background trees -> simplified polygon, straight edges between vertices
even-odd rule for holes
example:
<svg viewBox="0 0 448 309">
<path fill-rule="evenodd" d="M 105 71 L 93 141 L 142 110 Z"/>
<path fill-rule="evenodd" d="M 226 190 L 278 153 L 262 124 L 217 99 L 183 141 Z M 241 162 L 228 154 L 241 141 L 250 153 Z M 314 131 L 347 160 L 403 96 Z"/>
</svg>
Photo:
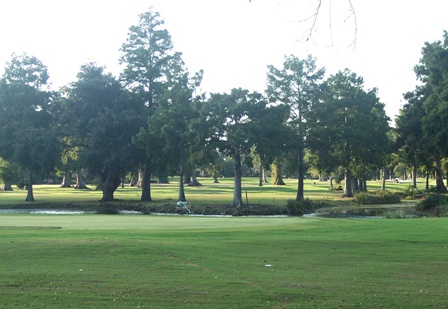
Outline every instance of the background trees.
<svg viewBox="0 0 448 309">
<path fill-rule="evenodd" d="M 171 58 L 170 65 L 170 70 L 166 70 L 166 82 L 163 95 L 158 100 L 156 109 L 149 119 L 149 124 L 146 131 L 154 137 L 159 139 L 158 161 L 163 170 L 167 170 L 167 166 L 177 169 L 177 174 L 180 176 L 178 201 L 185 202 L 184 181 L 185 167 L 192 144 L 199 143 L 206 144 L 200 137 L 200 133 L 191 130 L 193 121 L 200 118 L 198 110 L 195 110 L 194 100 L 193 96 L 196 88 L 200 85 L 202 78 L 202 72 L 198 72 L 191 78 L 181 58 L 181 55 L 177 53 Z M 204 121 L 201 125 L 205 126 Z M 160 160 L 161 156 L 164 160 Z"/>
<path fill-rule="evenodd" d="M 0 182 L 2 183 L 2 187 L 0 189 L 6 191 L 11 191 L 13 190 L 12 185 L 14 181 L 18 180 L 18 167 L 15 163 L 9 162 L 5 160 L 0 157 Z"/>
<path fill-rule="evenodd" d="M 37 58 L 26 55 L 13 55 L 0 81 L 0 155 L 2 159 L 0 175 L 6 183 L 17 170 L 27 175 L 28 200 L 33 200 L 32 187 L 33 177 L 46 178 L 56 170 L 67 175 L 65 185 L 69 186 L 68 174 L 83 169 L 98 177 L 99 186 L 103 191 L 103 201 L 110 201 L 123 178 L 138 169 L 143 170 L 141 201 L 151 201 L 150 180 L 152 174 L 161 178 L 176 174 L 180 176 L 178 201 L 186 201 L 183 178 L 186 174 L 195 175 L 195 167 L 209 168 L 216 181 L 221 169 L 216 161 L 219 157 L 223 166 L 233 165 L 235 178 L 234 207 L 242 207 L 242 165 L 274 166 L 272 175 L 280 177 L 293 175 L 298 177 L 296 200 L 304 199 L 303 183 L 307 166 L 311 165 L 317 173 L 331 176 L 342 169 L 346 172 L 344 196 L 351 197 L 354 191 L 366 189 L 365 183 L 370 171 L 382 168 L 389 164 L 389 169 L 408 173 L 409 167 L 413 169 L 414 187 L 418 167 L 424 167 L 429 172 L 435 165 L 438 191 L 447 192 L 443 182 L 444 164 L 448 155 L 448 133 L 444 126 L 448 118 L 448 36 L 445 31 L 443 40 L 425 44 L 419 64 L 414 68 L 421 85 L 404 96 L 407 101 L 396 120 L 396 130 L 391 133 L 384 107 L 378 98 L 376 89 L 364 89 L 363 79 L 347 69 L 324 80 L 325 69 L 316 66 L 316 59 L 310 56 L 302 59 L 292 55 L 286 57 L 281 67 L 268 66 L 266 95 L 234 87 L 229 93 L 197 94 L 203 72 L 190 75 L 180 53 L 174 51 L 170 35 L 158 13 L 151 9 L 139 16 L 137 25 L 129 27 L 128 38 L 122 46 L 120 59 L 123 69 L 119 79 L 106 72 L 104 67 L 91 63 L 82 66 L 76 81 L 58 91 L 49 91 L 47 69 Z M 397 137 L 394 159 L 388 156 L 391 152 L 390 143 L 395 133 Z"/>
<path fill-rule="evenodd" d="M 281 107 L 269 107 L 265 98 L 260 93 L 251 93 L 247 90 L 239 88 L 231 90 L 230 94 L 212 94 L 208 102 L 204 107 L 206 111 L 204 117 L 210 124 L 213 129 L 213 134 L 211 137 L 211 143 L 216 145 L 219 150 L 234 159 L 234 194 L 232 206 L 239 207 L 243 206 L 241 181 L 242 177 L 242 171 L 241 167 L 243 158 L 250 158 L 251 149 L 255 145 L 261 155 L 269 153 L 263 147 L 270 147 L 282 151 L 282 149 L 278 149 L 280 144 L 275 140 L 282 141 L 289 136 L 281 135 L 277 135 L 283 127 L 286 119 L 286 115 L 285 110 Z M 267 146 L 268 140 L 271 144 Z"/>
<path fill-rule="evenodd" d="M 49 76 L 46 66 L 34 56 L 23 55 L 13 55 L 11 61 L 6 64 L 5 72 L 0 81 L 0 121 L 1 125 L 0 134 L 0 155 L 7 161 L 16 163 L 26 173 L 27 185 L 27 194 L 26 201 L 34 201 L 32 186 L 33 182 L 33 176 L 53 171 L 59 156 L 59 150 L 58 133 L 55 126 L 55 119 L 53 94 L 46 88 Z"/>
<path fill-rule="evenodd" d="M 415 175 L 418 167 L 422 167 L 429 173 L 433 165 L 435 169 L 436 191 L 443 193 L 448 192 L 443 181 L 443 159 L 448 156 L 448 150 L 446 146 L 448 141 L 448 132 L 445 124 L 448 118 L 448 34 L 445 30 L 442 41 L 430 43 L 426 42 L 422 48 L 420 61 L 414 68 L 417 78 L 422 83 L 403 97 L 407 100 L 396 120 L 397 128 L 397 142 L 404 160 L 412 164 Z"/>
<path fill-rule="evenodd" d="M 140 15 L 138 20 L 138 24 L 129 28 L 128 37 L 121 49 L 122 54 L 119 62 L 125 66 L 120 78 L 128 90 L 135 96 L 139 103 L 138 120 L 135 124 L 137 128 L 142 130 L 138 140 L 138 144 L 141 151 L 140 155 L 140 159 L 143 170 L 142 188 L 141 201 L 151 201 L 150 186 L 150 180 L 155 159 L 154 155 L 155 137 L 145 133 L 148 118 L 152 116 L 158 104 L 158 100 L 162 97 L 165 91 L 166 72 L 170 70 L 170 66 L 173 55 L 173 48 L 169 32 L 164 27 L 164 21 L 157 12 L 151 9 Z"/>
<path fill-rule="evenodd" d="M 346 70 L 330 77 L 326 82 L 321 102 L 316 104 L 311 117 L 313 124 L 310 128 L 309 142 L 311 153 L 317 156 L 318 165 L 337 166 L 343 167 L 345 171 L 345 179 L 344 197 L 353 197 L 354 177 L 363 178 L 366 168 L 371 167 L 381 168 L 389 148 L 387 133 L 389 131 L 388 118 L 385 113 L 384 106 L 376 96 L 376 89 L 365 91 L 363 87 L 363 79 L 350 71 Z"/>
<path fill-rule="evenodd" d="M 313 104 L 319 97 L 320 88 L 319 84 L 322 80 L 325 72 L 324 68 L 318 68 L 316 64 L 316 59 L 309 56 L 305 59 L 301 61 L 297 56 L 292 55 L 285 58 L 282 69 L 278 69 L 272 66 L 268 66 L 267 83 L 267 93 L 269 101 L 286 105 L 290 112 L 288 123 L 295 133 L 296 150 L 297 154 L 298 186 L 296 200 L 300 200 L 304 198 L 304 186 L 305 164 L 304 160 L 305 154 L 305 145 L 309 129 L 309 113 Z"/>
<path fill-rule="evenodd" d="M 448 34 L 445 30 L 443 37 L 443 41 L 438 41 L 431 43 L 426 43 L 422 50 L 422 56 L 419 63 L 414 70 L 418 78 L 423 84 L 427 91 L 423 104 L 426 114 L 422 119 L 422 125 L 425 139 L 434 147 L 432 152 L 434 160 L 436 164 L 436 185 L 437 191 L 445 193 L 448 192 L 443 182 L 443 173 L 441 163 L 442 157 L 448 156 L 448 148 L 446 147 L 448 140 L 448 131 L 445 125 L 448 120 Z"/>
<path fill-rule="evenodd" d="M 413 187 L 417 188 L 416 177 L 418 166 L 432 165 L 433 158 L 431 150 L 434 146 L 429 143 L 424 137 L 422 122 L 425 117 L 425 111 L 423 103 L 427 95 L 427 91 L 426 87 L 417 87 L 414 92 L 408 92 L 404 97 L 408 102 L 400 111 L 400 113 L 395 120 L 397 137 L 396 145 L 398 149 L 397 153 L 403 161 L 411 165 L 413 169 Z"/>
<path fill-rule="evenodd" d="M 136 134 L 139 128 L 135 126 L 137 118 L 137 112 L 132 107 L 132 99 L 115 78 L 109 73 L 105 73 L 103 67 L 91 63 L 83 66 L 77 76 L 78 80 L 70 85 L 67 89 L 67 103 L 68 107 L 66 111 L 70 116 L 71 137 L 74 139 L 73 146 L 82 147 L 80 155 L 83 159 L 85 166 L 91 172 L 97 175 L 101 181 L 100 186 L 103 192 L 102 201 L 110 201 L 114 199 L 113 194 L 121 182 L 122 177 L 129 168 L 133 154 L 132 136 Z"/>
</svg>

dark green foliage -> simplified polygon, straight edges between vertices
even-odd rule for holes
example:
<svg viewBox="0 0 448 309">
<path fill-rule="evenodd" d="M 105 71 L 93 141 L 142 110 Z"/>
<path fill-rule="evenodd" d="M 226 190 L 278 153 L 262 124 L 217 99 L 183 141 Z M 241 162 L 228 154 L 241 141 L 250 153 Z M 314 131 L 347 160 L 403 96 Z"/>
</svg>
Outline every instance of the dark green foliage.
<svg viewBox="0 0 448 309">
<path fill-rule="evenodd" d="M 382 167 L 389 151 L 389 144 L 388 133 L 390 129 L 387 116 L 384 109 L 384 104 L 380 102 L 375 88 L 366 91 L 363 79 L 350 71 L 346 70 L 330 77 L 324 85 L 322 100 L 315 106 L 310 116 L 310 121 L 314 123 L 310 127 L 308 143 L 311 155 L 315 156 L 314 165 L 317 170 L 326 171 L 334 170 L 339 166 L 343 168 L 345 173 L 345 180 L 344 197 L 353 197 L 353 192 L 351 184 L 353 176 L 361 177 L 366 169 L 378 169 Z"/>
<path fill-rule="evenodd" d="M 202 116 L 205 119 L 209 119 L 211 126 L 213 135 L 210 139 L 210 145 L 219 150 L 234 160 L 234 168 L 235 174 L 233 206 L 239 208 L 244 206 L 241 188 L 242 166 L 243 159 L 250 154 L 251 150 L 254 145 L 261 146 L 260 149 L 265 149 L 268 141 L 280 140 L 286 136 L 284 128 L 285 109 L 281 106 L 268 106 L 268 103 L 262 95 L 256 92 L 251 93 L 247 90 L 239 88 L 235 88 L 229 93 L 213 93 L 204 108 Z M 268 154 L 260 150 L 258 154 Z"/>
<path fill-rule="evenodd" d="M 288 213 L 291 215 L 302 216 L 305 214 L 309 214 L 314 212 L 316 208 L 316 206 L 310 199 L 306 198 L 301 200 L 296 200 L 292 199 L 288 200 L 287 205 Z"/>
<path fill-rule="evenodd" d="M 21 190 L 25 188 L 26 184 L 26 180 L 23 179 L 19 179 L 21 180 L 17 181 L 16 185 L 18 189 L 19 188 Z"/>
<path fill-rule="evenodd" d="M 448 204 L 444 204 L 446 205 L 442 205 L 435 208 L 435 216 L 440 217 L 448 217 Z"/>
<path fill-rule="evenodd" d="M 97 213 L 100 214 L 110 214 L 108 215 L 115 214 L 119 214 L 119 210 L 117 205 L 112 205 L 114 204 L 105 203 L 107 204 L 102 205 L 102 207 L 98 209 Z"/>
<path fill-rule="evenodd" d="M 422 95 L 416 96 L 417 100 L 411 96 L 409 102 L 411 104 L 423 104 L 420 110 L 424 111 L 424 115 L 419 114 L 421 121 L 419 130 L 422 130 L 422 142 L 429 147 L 430 155 L 423 153 L 424 156 L 429 157 L 435 161 L 436 173 L 436 188 L 438 193 L 447 193 L 448 191 L 443 181 L 443 175 L 441 159 L 448 154 L 446 144 L 448 133 L 446 126 L 448 115 L 448 93 L 447 89 L 448 77 L 448 34 L 445 30 L 443 40 L 430 43 L 426 42 L 422 50 L 422 56 L 418 64 L 414 69 L 418 79 L 422 82 L 422 86 L 417 87 L 417 90 L 421 89 Z M 424 151 L 428 154 L 428 148 Z"/>
<path fill-rule="evenodd" d="M 46 67 L 36 57 L 24 55 L 13 55 L 11 61 L 6 64 L 5 72 L 0 81 L 0 154 L 4 159 L 16 164 L 27 174 L 27 186 L 28 194 L 25 201 L 34 201 L 32 186 L 32 179 L 34 175 L 49 173 L 53 171 L 59 156 L 58 130 L 55 124 L 56 113 L 54 107 L 55 95 L 47 90 L 48 72 Z"/>
<path fill-rule="evenodd" d="M 325 69 L 317 67 L 315 58 L 309 56 L 304 60 L 292 55 L 284 58 L 283 68 L 276 68 L 273 66 L 268 66 L 267 83 L 267 94 L 270 102 L 285 105 L 289 111 L 288 124 L 294 137 L 288 138 L 289 142 L 285 143 L 297 159 L 298 188 L 296 196 L 297 201 L 304 198 L 304 178 L 307 167 L 304 160 L 305 154 L 305 146 L 310 125 L 309 118 L 310 111 L 313 107 L 319 97 L 320 89 L 320 84 L 324 76 Z M 284 156 L 287 149 L 272 146 L 267 148 L 277 148 L 282 152 L 275 154 L 275 153 L 270 156 L 277 156 L 277 160 Z"/>
<path fill-rule="evenodd" d="M 418 203 L 417 208 L 418 211 L 425 211 L 432 210 L 438 207 L 443 206 L 447 206 L 448 204 L 448 199 L 445 195 L 436 193 L 431 193 L 425 197 L 425 199 Z"/>
<path fill-rule="evenodd" d="M 361 205 L 384 204 L 393 204 L 400 203 L 400 198 L 399 194 L 381 190 L 380 191 L 366 192 L 356 192 L 354 195 L 354 201 L 359 204 Z"/>
<path fill-rule="evenodd" d="M 137 133 L 139 128 L 135 124 L 139 122 L 137 112 L 133 107 L 133 101 L 129 93 L 124 90 L 118 81 L 110 73 L 106 73 L 104 68 L 94 63 L 90 63 L 82 66 L 77 76 L 77 81 L 71 84 L 66 90 L 66 112 L 67 121 L 73 129 L 72 138 L 74 144 L 80 145 L 80 155 L 89 171 L 97 176 L 100 180 L 103 193 L 103 201 L 112 201 L 114 192 L 121 183 L 121 178 L 132 165 L 132 160 L 135 149 L 132 143 L 132 137 Z"/>
<path fill-rule="evenodd" d="M 401 197 L 407 199 L 414 199 L 423 197 L 425 193 L 421 190 L 419 190 L 411 185 L 409 185 L 404 191 L 400 193 Z"/>
</svg>

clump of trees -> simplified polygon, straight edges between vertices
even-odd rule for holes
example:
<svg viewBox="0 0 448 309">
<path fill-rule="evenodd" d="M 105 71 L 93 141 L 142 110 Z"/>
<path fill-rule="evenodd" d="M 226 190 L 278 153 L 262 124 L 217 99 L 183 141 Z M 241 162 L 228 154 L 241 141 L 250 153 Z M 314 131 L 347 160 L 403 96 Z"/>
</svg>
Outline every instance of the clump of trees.
<svg viewBox="0 0 448 309">
<path fill-rule="evenodd" d="M 447 189 L 442 179 L 448 170 L 443 166 L 448 156 L 448 131 L 445 124 L 448 119 L 448 33 L 444 31 L 443 39 L 432 43 L 426 42 L 422 49 L 420 62 L 413 68 L 419 83 L 414 90 L 403 95 L 407 102 L 400 111 L 396 121 L 397 145 L 399 149 L 397 154 L 401 160 L 412 167 L 412 174 L 416 175 L 419 168 L 425 171 L 428 179 L 430 174 L 434 172 L 436 180 L 436 191 L 440 193 L 447 193 Z M 417 183 L 413 182 L 414 188 Z"/>
<path fill-rule="evenodd" d="M 139 16 L 138 23 L 130 27 L 127 40 L 122 44 L 120 61 L 124 68 L 118 78 L 107 72 L 106 68 L 96 63 L 82 65 L 75 81 L 56 91 L 49 90 L 47 67 L 34 57 L 27 55 L 13 55 L 0 81 L 0 177 L 4 183 L 4 190 L 9 190 L 19 171 L 27 181 L 27 201 L 34 201 L 32 190 L 33 179 L 57 172 L 64 177 L 63 186 L 71 186 L 71 177 L 76 178 L 75 189 L 86 189 L 82 176 L 86 172 L 98 179 L 98 189 L 103 191 L 102 202 L 114 201 L 114 193 L 127 175 L 136 175 L 141 192 L 141 201 L 151 201 L 151 177 L 165 182 L 168 175 L 180 175 L 178 201 L 187 201 L 183 185 L 200 185 L 195 179 L 196 168 L 209 171 L 218 182 L 219 170 L 231 164 L 235 181 L 233 207 L 243 207 L 242 190 L 243 166 L 259 165 L 260 175 L 272 166 L 279 185 L 282 176 L 288 174 L 298 178 L 296 202 L 305 200 L 304 180 L 310 168 L 331 179 L 344 175 L 344 197 L 353 197 L 354 191 L 365 190 L 367 178 L 390 165 L 393 160 L 411 164 L 414 168 L 425 167 L 429 172 L 435 161 L 438 191 L 447 191 L 442 180 L 444 159 L 448 154 L 445 146 L 447 133 L 443 126 L 447 101 L 447 33 L 442 41 L 424 45 L 421 62 L 414 70 L 422 84 L 404 96 L 408 101 L 398 117 L 396 131 L 392 130 L 376 89 L 365 89 L 363 78 L 347 69 L 325 78 L 325 68 L 319 68 L 312 56 L 301 59 L 293 55 L 286 56 L 282 67 L 268 66 L 265 94 L 238 88 L 232 89 L 227 93 L 200 93 L 203 71 L 190 74 L 180 52 L 174 50 L 170 35 L 158 13 L 151 9 Z"/>
</svg>

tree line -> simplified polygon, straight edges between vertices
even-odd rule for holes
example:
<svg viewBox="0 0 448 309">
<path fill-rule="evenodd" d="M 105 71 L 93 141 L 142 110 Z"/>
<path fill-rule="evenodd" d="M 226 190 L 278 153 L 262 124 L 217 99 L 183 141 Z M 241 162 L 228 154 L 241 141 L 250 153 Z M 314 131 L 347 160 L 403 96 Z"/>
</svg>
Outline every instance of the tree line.
<svg viewBox="0 0 448 309">
<path fill-rule="evenodd" d="M 331 177 L 341 170 L 344 178 L 344 196 L 352 197 L 355 190 L 366 190 L 366 180 L 372 171 L 385 170 L 399 158 L 413 164 L 414 168 L 435 164 L 438 177 L 442 178 L 441 169 L 437 170 L 447 152 L 444 145 L 443 106 L 447 101 L 447 40 L 425 45 L 416 72 L 422 83 L 416 90 L 405 95 L 407 102 L 397 119 L 397 129 L 392 129 L 376 89 L 365 89 L 363 78 L 347 69 L 325 78 L 325 69 L 317 66 L 315 57 L 309 56 L 301 59 L 293 55 L 286 56 L 282 67 L 268 66 L 266 89 L 264 94 L 239 88 L 232 89 L 226 93 L 200 93 L 203 71 L 190 73 L 182 59 L 182 54 L 174 50 L 170 35 L 158 13 L 151 9 L 139 16 L 138 23 L 129 28 L 127 40 L 122 44 L 119 62 L 124 69 L 117 78 L 96 63 L 87 63 L 81 67 L 75 81 L 53 92 L 48 85 L 49 74 L 45 65 L 36 57 L 25 54 L 12 56 L 0 81 L 0 175 L 7 189 L 18 169 L 27 176 L 27 201 L 33 201 L 32 178 L 59 170 L 65 175 L 63 184 L 71 185 L 70 175 L 76 175 L 76 189 L 87 188 L 82 180 L 83 170 L 97 176 L 102 193 L 102 201 L 111 201 L 123 178 L 130 173 L 138 174 L 141 201 L 151 201 L 151 177 L 157 176 L 161 180 L 175 174 L 180 176 L 178 201 L 186 201 L 184 189 L 185 177 L 189 177 L 192 184 L 196 184 L 195 169 L 207 167 L 216 180 L 222 158 L 231 158 L 234 163 L 234 190 L 233 207 L 243 207 L 241 183 L 243 162 L 260 165 L 260 170 L 271 168 L 280 184 L 285 165 L 298 177 L 296 201 L 304 198 L 304 178 L 309 167 Z M 443 182 L 437 181 L 438 189 L 444 189 Z"/>
</svg>

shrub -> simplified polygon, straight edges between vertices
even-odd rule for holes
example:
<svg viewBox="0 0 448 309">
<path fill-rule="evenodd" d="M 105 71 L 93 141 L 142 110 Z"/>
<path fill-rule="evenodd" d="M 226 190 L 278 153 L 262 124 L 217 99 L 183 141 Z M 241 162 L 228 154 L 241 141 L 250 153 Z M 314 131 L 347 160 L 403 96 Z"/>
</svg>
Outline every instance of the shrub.
<svg viewBox="0 0 448 309">
<path fill-rule="evenodd" d="M 315 207 L 316 208 L 314 204 L 310 199 L 306 198 L 298 201 L 293 199 L 288 199 L 287 204 L 288 214 L 293 215 L 300 216 L 304 216 L 302 215 L 312 213 L 315 211 Z"/>
<path fill-rule="evenodd" d="M 417 210 L 422 211 L 424 211 L 434 209 L 437 207 L 447 205 L 448 203 L 447 197 L 441 194 L 434 193 L 430 193 L 432 194 L 427 195 L 424 200 L 423 200 L 417 204 Z"/>
<path fill-rule="evenodd" d="M 119 214 L 118 206 L 109 204 L 105 204 L 99 209 L 98 209 L 97 213 L 100 214 Z"/>
<path fill-rule="evenodd" d="M 26 181 L 22 179 L 18 181 L 17 181 L 16 185 L 18 189 L 22 190 L 24 189 L 26 185 Z"/>
<path fill-rule="evenodd" d="M 381 195 L 385 202 L 384 204 L 395 204 L 400 203 L 400 196 L 396 193 L 385 191 L 379 191 L 381 192 L 380 196 Z"/>
<path fill-rule="evenodd" d="M 439 217 L 448 217 L 448 204 L 443 204 L 445 205 L 441 205 L 435 208 L 435 215 Z"/>
<path fill-rule="evenodd" d="M 354 201 L 359 204 L 361 205 L 376 204 L 376 202 L 377 198 L 367 192 L 356 192 L 354 195 Z"/>
<path fill-rule="evenodd" d="M 359 204 L 361 205 L 382 204 L 393 204 L 400 203 L 400 196 L 397 194 L 392 192 L 380 190 L 381 191 L 367 192 L 356 192 L 354 195 L 354 201 Z"/>
<path fill-rule="evenodd" d="M 406 199 L 413 199 L 420 198 L 424 196 L 424 191 L 420 190 L 419 190 L 411 185 L 409 185 L 401 194 L 402 197 Z"/>
</svg>

